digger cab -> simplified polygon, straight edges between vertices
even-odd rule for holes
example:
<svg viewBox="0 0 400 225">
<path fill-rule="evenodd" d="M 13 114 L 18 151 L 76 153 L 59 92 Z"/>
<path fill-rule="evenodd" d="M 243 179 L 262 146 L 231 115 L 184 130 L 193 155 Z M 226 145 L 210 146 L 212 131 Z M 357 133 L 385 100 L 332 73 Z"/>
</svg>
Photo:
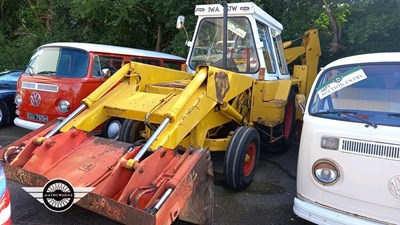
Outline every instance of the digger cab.
<svg viewBox="0 0 400 225">
<path fill-rule="evenodd" d="M 290 78 L 289 73 L 283 52 L 283 48 L 281 34 L 284 27 L 280 23 L 253 3 L 230 3 L 228 7 L 227 32 L 227 47 L 226 51 L 227 57 L 226 69 L 235 72 L 247 75 L 260 80 L 267 80 L 286 79 Z M 200 5 L 196 6 L 195 13 L 198 19 L 193 40 L 186 44 L 191 48 L 187 60 L 188 71 L 194 73 L 198 65 L 207 65 L 219 68 L 223 68 L 223 33 L 224 29 L 223 6 L 219 4 L 213 4 L 211 5 Z"/>
</svg>

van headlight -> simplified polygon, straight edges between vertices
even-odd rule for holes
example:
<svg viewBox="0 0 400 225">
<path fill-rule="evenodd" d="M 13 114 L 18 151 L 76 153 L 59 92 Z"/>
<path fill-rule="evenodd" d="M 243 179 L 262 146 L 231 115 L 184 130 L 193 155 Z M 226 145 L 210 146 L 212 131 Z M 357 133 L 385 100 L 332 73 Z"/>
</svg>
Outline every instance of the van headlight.
<svg viewBox="0 0 400 225">
<path fill-rule="evenodd" d="M 62 113 L 67 113 L 70 109 L 70 104 L 67 100 L 63 100 L 63 99 L 59 101 L 58 104 L 58 111 Z"/>
<path fill-rule="evenodd" d="M 19 106 L 22 104 L 22 98 L 21 94 L 17 93 L 15 96 L 15 97 L 14 101 L 15 99 L 15 103 L 18 107 Z"/>
<path fill-rule="evenodd" d="M 322 160 L 316 162 L 313 167 L 313 174 L 317 181 L 322 184 L 325 185 L 331 185 L 337 182 L 338 179 L 340 174 L 337 166 L 332 162 L 328 160 Z"/>
</svg>

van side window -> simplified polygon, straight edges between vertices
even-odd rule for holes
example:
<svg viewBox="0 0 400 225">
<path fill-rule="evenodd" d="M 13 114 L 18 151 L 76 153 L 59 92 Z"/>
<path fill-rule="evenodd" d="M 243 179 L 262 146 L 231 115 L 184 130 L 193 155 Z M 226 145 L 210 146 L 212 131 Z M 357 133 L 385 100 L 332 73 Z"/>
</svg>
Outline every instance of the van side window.
<svg viewBox="0 0 400 225">
<path fill-rule="evenodd" d="M 92 70 L 93 68 L 93 77 L 101 77 L 101 71 L 103 69 L 109 69 L 112 75 L 121 68 L 122 64 L 122 62 L 125 60 L 121 57 L 108 56 L 96 55 L 95 55 L 94 57 L 95 61 Z M 99 73 L 96 72 L 100 71 L 100 75 L 100 76 L 98 76 Z"/>
<path fill-rule="evenodd" d="M 92 71 L 92 76 L 98 78 L 102 76 L 101 69 L 100 59 L 98 55 L 95 55 L 94 58 L 93 66 Z"/>
<path fill-rule="evenodd" d="M 275 71 L 276 60 L 274 55 L 272 46 L 270 33 L 268 27 L 262 24 L 258 23 L 257 24 L 258 32 L 260 37 L 260 41 L 262 41 L 263 45 L 262 49 L 266 65 L 267 72 L 270 74 L 275 74 L 276 69 Z"/>
<path fill-rule="evenodd" d="M 134 57 L 130 60 L 132 61 L 142 63 L 158 66 L 161 66 L 161 64 L 160 60 L 155 59 L 151 59 L 141 58 Z"/>
<path fill-rule="evenodd" d="M 164 67 L 167 68 L 171 69 L 180 70 L 181 68 L 182 63 L 178 62 L 164 62 Z"/>
</svg>

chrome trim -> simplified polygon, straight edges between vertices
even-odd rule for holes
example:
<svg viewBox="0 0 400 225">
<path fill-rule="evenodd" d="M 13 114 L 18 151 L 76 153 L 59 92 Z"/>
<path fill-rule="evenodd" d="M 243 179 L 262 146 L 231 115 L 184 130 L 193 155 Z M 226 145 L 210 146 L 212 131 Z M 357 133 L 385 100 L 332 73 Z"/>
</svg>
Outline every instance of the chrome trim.
<svg viewBox="0 0 400 225">
<path fill-rule="evenodd" d="M 30 97 L 30 102 L 32 106 L 37 107 L 38 107 L 41 101 L 41 97 L 39 93 L 37 92 L 33 92 Z"/>
<path fill-rule="evenodd" d="M 394 177 L 390 180 L 389 184 L 389 188 L 391 192 L 395 197 L 400 198 L 400 175 L 395 177 Z"/>
<path fill-rule="evenodd" d="M 24 89 L 37 90 L 49 92 L 58 92 L 59 88 L 58 85 L 46 84 L 39 83 L 27 82 L 22 82 L 21 88 L 22 87 Z"/>
<path fill-rule="evenodd" d="M 344 152 L 352 153 L 361 155 L 370 156 L 381 158 L 397 160 L 400 160 L 400 145 L 368 141 L 359 140 L 343 138 L 340 138 L 339 147 L 339 151 Z"/>
<path fill-rule="evenodd" d="M 35 130 L 39 128 L 44 125 L 44 124 L 28 121 L 21 119 L 18 117 L 17 116 L 14 120 L 14 124 L 19 127 L 20 127 L 30 130 Z"/>
<path fill-rule="evenodd" d="M 340 211 L 335 209 L 320 205 L 319 203 L 309 202 L 309 200 L 302 200 L 298 198 L 294 198 L 294 203 L 293 210 L 296 215 L 304 219 L 312 222 L 318 224 L 356 225 L 370 225 L 387 224 L 391 224 L 383 221 L 379 221 L 375 219 L 369 218 L 353 213 Z"/>
</svg>

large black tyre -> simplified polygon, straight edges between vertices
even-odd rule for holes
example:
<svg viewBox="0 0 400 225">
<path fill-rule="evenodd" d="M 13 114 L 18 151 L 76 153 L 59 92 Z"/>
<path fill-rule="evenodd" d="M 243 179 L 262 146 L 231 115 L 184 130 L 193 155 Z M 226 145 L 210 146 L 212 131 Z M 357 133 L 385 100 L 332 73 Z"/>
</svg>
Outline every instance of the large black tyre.
<svg viewBox="0 0 400 225">
<path fill-rule="evenodd" d="M 2 101 L 0 101 L 0 127 L 2 127 L 10 123 L 10 113 L 8 107 L 6 103 Z"/>
<path fill-rule="evenodd" d="M 229 142 L 225 156 L 225 163 L 223 171 L 226 185 L 229 187 L 239 191 L 244 189 L 248 187 L 253 179 L 255 172 L 256 168 L 258 164 L 260 153 L 260 137 L 258 131 L 252 127 L 242 126 L 237 129 Z"/>
<path fill-rule="evenodd" d="M 143 139 L 140 135 L 140 131 L 145 130 L 145 126 L 144 122 L 140 121 L 125 119 L 122 124 L 121 133 L 120 131 L 119 140 L 120 141 L 128 143 L 134 143 L 139 140 Z"/>
<path fill-rule="evenodd" d="M 286 104 L 285 109 L 285 114 L 282 133 L 283 133 L 283 139 L 279 140 L 274 149 L 276 149 L 276 152 L 282 153 L 286 151 L 289 148 L 292 141 L 294 137 L 295 129 L 296 110 L 295 101 L 296 91 L 292 88 L 289 94 L 287 106 Z"/>
</svg>

